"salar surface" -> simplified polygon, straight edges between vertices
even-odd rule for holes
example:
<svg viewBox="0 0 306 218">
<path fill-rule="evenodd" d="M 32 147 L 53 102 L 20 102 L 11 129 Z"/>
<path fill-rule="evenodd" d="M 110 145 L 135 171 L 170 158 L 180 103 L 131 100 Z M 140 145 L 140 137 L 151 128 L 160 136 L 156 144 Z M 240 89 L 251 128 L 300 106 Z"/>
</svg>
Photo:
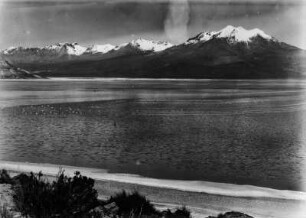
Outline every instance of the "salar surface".
<svg viewBox="0 0 306 218">
<path fill-rule="evenodd" d="M 107 169 L 111 172 L 134 174 L 157 178 L 189 180 L 200 180 L 241 184 L 248 184 L 273 188 L 305 191 L 306 177 L 306 136 L 305 132 L 306 112 L 306 81 L 300 80 L 104 80 L 4 80 L 0 82 L 0 160 L 41 163 L 48 163 Z"/>
</svg>

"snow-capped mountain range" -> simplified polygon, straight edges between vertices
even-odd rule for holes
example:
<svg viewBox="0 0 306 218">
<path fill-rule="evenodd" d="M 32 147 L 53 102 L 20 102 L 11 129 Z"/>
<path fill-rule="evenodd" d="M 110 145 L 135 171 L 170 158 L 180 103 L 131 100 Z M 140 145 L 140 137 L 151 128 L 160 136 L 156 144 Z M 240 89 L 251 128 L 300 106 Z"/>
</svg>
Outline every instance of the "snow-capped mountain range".
<svg viewBox="0 0 306 218">
<path fill-rule="evenodd" d="M 140 52 L 160 52 L 164 50 L 173 46 L 171 43 L 167 42 L 155 41 L 143 39 L 138 39 L 132 41 L 128 43 L 124 43 L 117 46 L 109 44 L 99 45 L 94 45 L 87 47 L 82 46 L 77 43 L 59 43 L 52 45 L 47 46 L 40 48 L 12 47 L 3 51 L 2 54 L 3 57 L 10 59 L 10 57 L 14 58 L 19 56 L 26 59 L 35 59 L 35 57 L 41 61 L 45 60 L 45 59 L 49 60 L 53 58 L 61 57 L 66 56 L 71 58 L 91 55 L 102 55 L 118 51 L 121 51 L 121 55 L 130 53 L 124 50 L 134 50 Z"/>
<path fill-rule="evenodd" d="M 22 63 L 28 61 L 36 61 L 40 62 L 49 61 L 64 61 L 63 56 L 70 60 L 75 58 L 78 59 L 82 56 L 86 57 L 87 60 L 89 55 L 100 55 L 101 57 L 109 53 L 114 53 L 117 51 L 118 55 L 127 55 L 132 53 L 132 51 L 137 52 L 149 53 L 152 52 L 161 52 L 174 46 L 168 42 L 155 41 L 139 38 L 141 39 L 134 40 L 128 43 L 124 43 L 116 46 L 116 45 L 107 44 L 103 45 L 95 45 L 88 47 L 81 46 L 77 43 L 59 43 L 39 48 L 12 47 L 3 51 L 2 56 L 11 63 Z M 203 32 L 183 43 L 184 45 L 199 43 L 203 43 L 218 38 L 222 38 L 227 39 L 229 43 L 250 43 L 255 37 L 260 37 L 267 40 L 277 40 L 258 29 L 247 30 L 242 27 L 235 27 L 230 25 L 219 31 Z"/>
<path fill-rule="evenodd" d="M 305 60 L 305 51 L 277 40 L 258 28 L 247 30 L 242 27 L 235 27 L 230 25 L 218 31 L 200 33 L 181 44 L 173 45 L 168 42 L 163 42 L 144 39 L 137 39 L 130 42 L 117 45 L 106 44 L 87 47 L 82 46 L 77 43 L 60 43 L 40 48 L 13 47 L 0 52 L 2 63 L 8 64 L 1 69 L 8 69 L 12 68 L 25 70 L 36 75 L 43 76 L 112 77 L 179 78 L 279 78 L 297 76 L 306 71 Z"/>
</svg>

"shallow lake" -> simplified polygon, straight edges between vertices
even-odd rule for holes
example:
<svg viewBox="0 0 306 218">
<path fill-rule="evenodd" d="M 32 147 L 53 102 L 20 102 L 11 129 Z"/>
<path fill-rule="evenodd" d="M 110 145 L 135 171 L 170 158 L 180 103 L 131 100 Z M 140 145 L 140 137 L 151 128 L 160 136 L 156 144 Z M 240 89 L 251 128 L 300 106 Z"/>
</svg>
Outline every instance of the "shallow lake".
<svg viewBox="0 0 306 218">
<path fill-rule="evenodd" d="M 55 80 L 0 80 L 0 160 L 41 163 L 48 163 L 107 169 L 111 172 L 136 174 L 148 177 L 189 180 L 200 180 L 262 186 L 280 189 L 306 190 L 306 81 L 300 80 L 116 80 L 108 79 L 88 80 L 84 79 L 74 80 Z"/>
</svg>

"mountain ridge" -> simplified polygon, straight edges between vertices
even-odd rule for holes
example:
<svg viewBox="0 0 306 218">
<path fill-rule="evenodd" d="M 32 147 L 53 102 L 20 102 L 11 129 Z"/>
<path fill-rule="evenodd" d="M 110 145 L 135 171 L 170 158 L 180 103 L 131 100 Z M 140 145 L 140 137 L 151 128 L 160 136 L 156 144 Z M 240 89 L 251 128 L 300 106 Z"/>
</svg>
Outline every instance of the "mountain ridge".
<svg viewBox="0 0 306 218">
<path fill-rule="evenodd" d="M 168 42 L 155 41 L 140 38 L 117 46 L 109 44 L 84 47 L 76 43 L 60 43 L 40 48 L 10 48 L 1 52 L 2 59 L 14 66 L 42 76 L 69 76 L 104 77 L 163 78 L 167 77 L 172 78 L 266 78 L 300 77 L 305 71 L 305 51 L 280 41 L 257 28 L 248 30 L 230 25 L 219 31 L 202 32 L 180 44 L 174 45 Z M 279 70 L 279 75 L 274 72 Z M 220 72 L 223 70 L 229 73 Z M 263 71 L 261 73 L 255 71 Z"/>
</svg>

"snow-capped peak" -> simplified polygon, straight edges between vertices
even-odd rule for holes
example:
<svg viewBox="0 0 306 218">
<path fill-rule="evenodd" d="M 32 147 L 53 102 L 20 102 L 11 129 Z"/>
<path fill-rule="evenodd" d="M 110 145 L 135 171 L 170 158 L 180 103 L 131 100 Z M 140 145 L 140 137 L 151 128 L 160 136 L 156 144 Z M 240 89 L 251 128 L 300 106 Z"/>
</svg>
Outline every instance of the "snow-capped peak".
<svg viewBox="0 0 306 218">
<path fill-rule="evenodd" d="M 105 44 L 103 45 L 94 45 L 89 48 L 88 48 L 86 52 L 89 53 L 94 53 L 92 54 L 100 53 L 104 54 L 116 48 L 116 46 L 109 44 Z"/>
<path fill-rule="evenodd" d="M 257 36 L 259 36 L 263 38 L 268 40 L 272 39 L 272 37 L 268 35 L 261 30 L 257 28 L 249 30 L 247 30 L 240 26 L 238 27 L 234 27 L 230 25 L 220 31 L 219 35 L 216 37 L 223 38 L 232 38 L 236 41 L 241 42 L 247 42 L 251 41 L 251 39 Z"/>
<path fill-rule="evenodd" d="M 129 43 L 130 45 L 139 49 L 143 51 L 150 51 L 159 52 L 164 50 L 173 46 L 171 43 L 167 42 L 155 41 L 143 39 L 139 38 L 141 39 L 134 40 Z"/>
<path fill-rule="evenodd" d="M 63 49 L 64 48 L 66 53 L 69 55 L 74 55 L 79 56 L 83 54 L 87 49 L 86 47 L 81 46 L 77 43 L 66 43 L 63 45 Z"/>
<path fill-rule="evenodd" d="M 205 42 L 210 40 L 214 38 L 224 38 L 228 39 L 228 41 L 233 43 L 238 42 L 243 42 L 247 43 L 252 41 L 252 39 L 259 36 L 267 40 L 272 40 L 273 38 L 269 35 L 268 35 L 261 30 L 257 28 L 249 30 L 247 30 L 240 26 L 236 27 L 229 25 L 228 26 L 219 31 L 208 32 L 204 32 L 199 34 L 195 37 L 188 40 L 187 42 L 188 44 L 193 43 L 195 43 L 199 41 Z"/>
</svg>

